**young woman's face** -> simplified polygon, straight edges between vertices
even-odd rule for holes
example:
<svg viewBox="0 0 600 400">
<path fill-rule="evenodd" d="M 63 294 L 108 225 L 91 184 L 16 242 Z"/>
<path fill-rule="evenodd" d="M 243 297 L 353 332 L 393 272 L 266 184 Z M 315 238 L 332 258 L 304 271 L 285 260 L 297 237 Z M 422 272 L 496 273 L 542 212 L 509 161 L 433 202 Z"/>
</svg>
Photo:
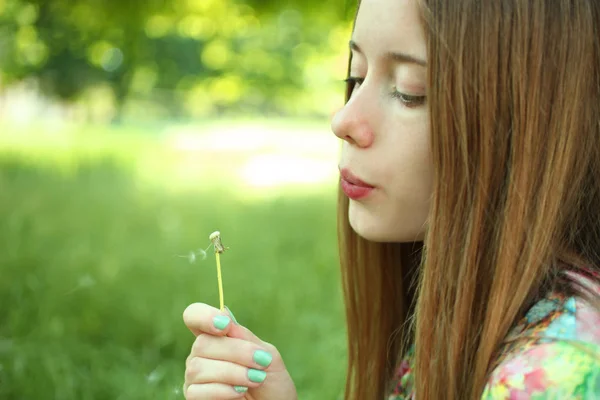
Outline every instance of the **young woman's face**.
<svg viewBox="0 0 600 400">
<path fill-rule="evenodd" d="M 352 227 L 359 235 L 369 240 L 384 242 L 409 242 L 423 239 L 431 194 L 433 173 L 429 152 L 429 120 L 426 99 L 426 44 L 416 0 L 362 0 L 351 41 L 352 59 L 350 77 L 357 80 L 348 103 L 333 118 L 332 131 L 344 141 L 341 156 L 342 186 L 349 197 L 349 220 Z M 354 185 L 358 178 L 363 184 Z M 373 189 L 363 188 L 369 184 Z"/>
</svg>

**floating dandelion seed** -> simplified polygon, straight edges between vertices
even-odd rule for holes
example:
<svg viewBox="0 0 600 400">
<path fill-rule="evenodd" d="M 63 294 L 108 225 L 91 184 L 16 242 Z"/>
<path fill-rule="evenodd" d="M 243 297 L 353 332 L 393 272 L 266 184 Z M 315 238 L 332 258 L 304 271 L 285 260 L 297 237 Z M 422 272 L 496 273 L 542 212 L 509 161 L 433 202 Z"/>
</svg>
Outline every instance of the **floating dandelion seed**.
<svg viewBox="0 0 600 400">
<path fill-rule="evenodd" d="M 196 251 L 190 251 L 188 255 L 178 255 L 178 257 L 188 259 L 189 263 L 195 263 L 198 258 L 198 256 L 200 256 L 202 260 L 206 260 L 207 254 L 208 247 L 207 250 L 199 249 Z"/>
<path fill-rule="evenodd" d="M 147 382 L 152 383 L 156 383 L 163 379 L 165 373 L 157 367 L 157 368 L 152 371 L 152 372 L 148 374 L 146 378 Z"/>
<path fill-rule="evenodd" d="M 95 286 L 96 282 L 94 278 L 88 274 L 87 274 L 85 275 L 84 275 L 79 278 L 77 286 L 64 294 L 66 295 L 70 295 L 75 292 L 83 289 L 87 289 L 92 287 Z"/>
</svg>

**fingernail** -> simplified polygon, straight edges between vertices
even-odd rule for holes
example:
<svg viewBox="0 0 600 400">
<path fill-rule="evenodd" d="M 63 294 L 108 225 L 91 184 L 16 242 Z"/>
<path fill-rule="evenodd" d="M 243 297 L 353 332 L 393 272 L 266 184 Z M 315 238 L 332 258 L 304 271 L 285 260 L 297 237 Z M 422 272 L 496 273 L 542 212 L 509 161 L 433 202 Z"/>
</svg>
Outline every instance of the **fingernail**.
<svg viewBox="0 0 600 400">
<path fill-rule="evenodd" d="M 230 317 L 220 315 L 213 318 L 213 323 L 216 328 L 220 330 L 224 329 L 228 326 L 231 321 Z"/>
<path fill-rule="evenodd" d="M 243 386 L 234 386 L 234 390 L 238 393 L 243 393 L 247 392 L 248 388 Z"/>
<path fill-rule="evenodd" d="M 263 371 L 254 369 L 249 369 L 248 372 L 248 378 L 253 382 L 258 383 L 262 383 L 265 379 L 267 374 Z"/>
<path fill-rule="evenodd" d="M 228 312 L 230 314 L 231 318 L 236 325 L 240 325 L 239 324 L 231 310 L 226 306 L 225 307 L 225 308 Z"/>
<path fill-rule="evenodd" d="M 257 350 L 254 354 L 253 358 L 256 363 L 263 367 L 268 367 L 272 361 L 272 355 L 269 353 L 265 351 L 261 350 Z"/>
</svg>

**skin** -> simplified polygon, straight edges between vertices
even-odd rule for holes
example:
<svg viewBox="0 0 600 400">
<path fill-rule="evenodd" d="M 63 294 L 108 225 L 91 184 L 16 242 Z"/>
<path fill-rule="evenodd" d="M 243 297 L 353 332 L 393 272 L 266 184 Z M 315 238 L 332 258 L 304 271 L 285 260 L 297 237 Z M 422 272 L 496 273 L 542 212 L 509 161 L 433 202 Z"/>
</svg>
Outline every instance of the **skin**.
<svg viewBox="0 0 600 400">
<path fill-rule="evenodd" d="M 183 315 L 184 323 L 196 337 L 189 355 L 186 360 L 185 380 L 183 390 L 186 400 L 219 400 L 242 399 L 250 400 L 281 399 L 297 400 L 295 386 L 277 349 L 272 345 L 256 337 L 251 331 L 235 322 L 229 314 L 206 304 L 196 303 L 187 307 Z M 265 368 L 254 361 L 253 356 L 258 349 L 268 352 L 272 357 L 271 363 Z M 261 383 L 252 382 L 247 375 L 250 368 L 267 372 L 266 379 Z M 216 316 L 226 316 L 230 321 L 224 329 L 218 329 L 213 322 Z M 247 393 L 239 393 L 234 390 L 234 386 L 242 386 L 248 388 Z"/>
<path fill-rule="evenodd" d="M 368 197 L 349 202 L 349 219 L 351 227 L 361 236 L 369 240 L 383 242 L 409 242 L 423 240 L 432 188 L 433 172 L 429 152 L 429 116 L 425 97 L 427 74 L 427 67 L 406 59 L 395 60 L 385 56 L 390 52 L 399 53 L 426 62 L 427 48 L 417 6 L 415 0 L 364 0 L 358 14 L 352 40 L 359 46 L 352 49 L 351 77 L 358 78 L 350 100 L 332 119 L 332 129 L 336 136 L 344 140 L 339 168 L 347 168 L 360 179 L 376 187 Z"/>
<path fill-rule="evenodd" d="M 337 136 L 344 140 L 340 166 L 348 169 L 362 180 L 376 187 L 369 196 L 358 201 L 350 200 L 349 215 L 352 228 L 367 240 L 397 242 L 423 240 L 432 183 L 432 167 L 429 159 L 428 116 L 426 101 L 426 67 L 407 60 L 395 61 L 384 56 L 389 52 L 401 53 L 426 62 L 426 44 L 419 20 L 419 14 L 414 0 L 363 0 L 358 15 L 352 39 L 361 51 L 354 48 L 351 73 L 358 81 L 350 100 L 333 118 L 332 129 Z M 274 346 L 258 338 L 248 329 L 232 321 L 221 331 L 212 323 L 215 316 L 230 316 L 209 305 L 196 303 L 189 306 L 183 314 L 184 323 L 196 337 L 186 363 L 184 391 L 187 400 L 227 400 L 232 399 L 265 400 L 297 400 L 297 392 L 280 354 Z M 273 357 L 270 365 L 263 367 L 254 362 L 253 355 L 258 350 L 268 351 Z M 264 370 L 268 375 L 262 383 L 251 382 L 248 378 L 248 369 Z M 247 393 L 236 393 L 234 386 L 248 387 Z"/>
</svg>

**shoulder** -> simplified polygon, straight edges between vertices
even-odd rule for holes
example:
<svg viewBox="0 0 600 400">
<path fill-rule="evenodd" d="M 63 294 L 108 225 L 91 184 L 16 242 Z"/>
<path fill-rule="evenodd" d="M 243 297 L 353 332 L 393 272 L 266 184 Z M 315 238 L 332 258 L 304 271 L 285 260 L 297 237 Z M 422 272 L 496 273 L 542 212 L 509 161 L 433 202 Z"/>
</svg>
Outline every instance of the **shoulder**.
<svg viewBox="0 0 600 400">
<path fill-rule="evenodd" d="M 561 301 L 555 299 L 543 300 L 531 309 L 521 327 L 520 333 L 531 339 L 511 348 L 501 356 L 500 362 L 491 375 L 484 392 L 483 399 L 600 399 L 600 312 L 591 305 L 579 298 L 568 298 Z"/>
<path fill-rule="evenodd" d="M 560 340 L 549 342 L 540 342 L 523 351 L 515 353 L 505 359 L 493 372 L 484 392 L 483 399 L 562 399 L 566 398 L 587 399 L 600 399 L 600 346 L 590 343 Z"/>
</svg>

